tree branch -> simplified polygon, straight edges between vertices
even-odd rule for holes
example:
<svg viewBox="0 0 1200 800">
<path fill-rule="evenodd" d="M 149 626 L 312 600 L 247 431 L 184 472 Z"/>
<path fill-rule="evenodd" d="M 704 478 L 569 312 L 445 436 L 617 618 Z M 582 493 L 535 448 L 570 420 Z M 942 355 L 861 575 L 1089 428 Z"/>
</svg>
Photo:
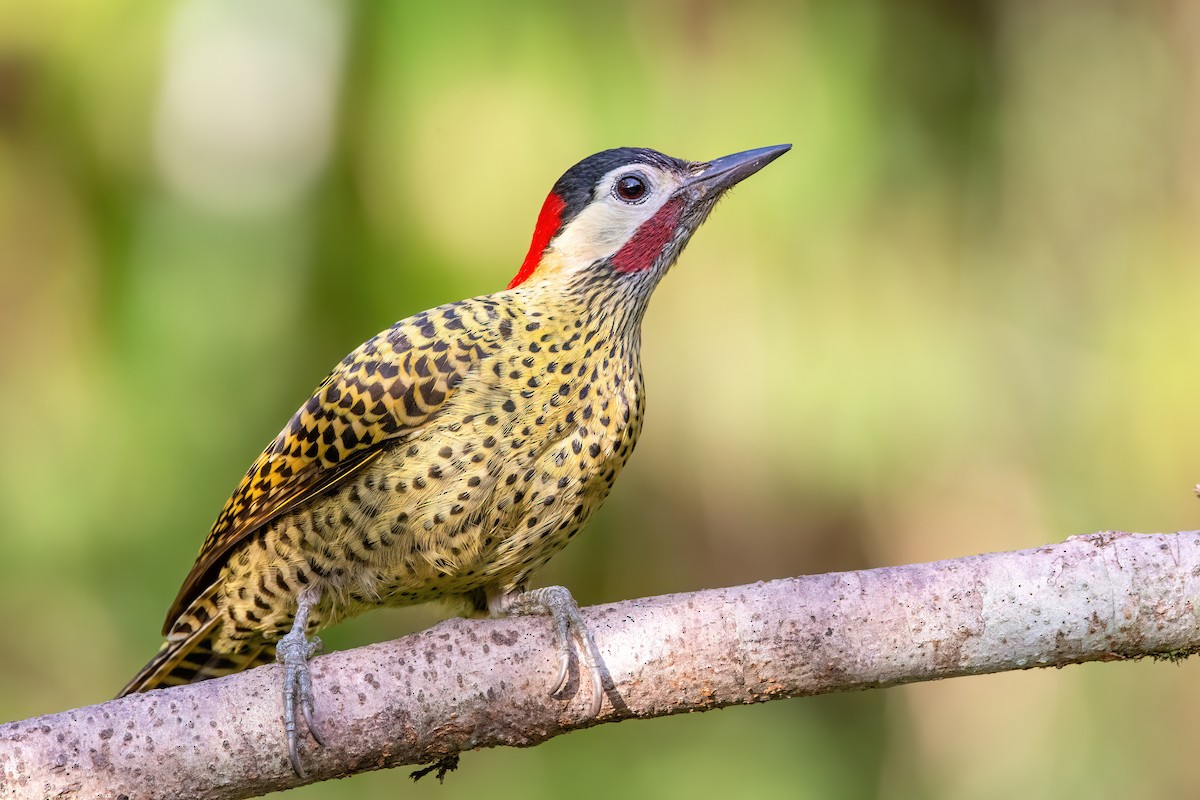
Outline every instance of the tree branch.
<svg viewBox="0 0 1200 800">
<path fill-rule="evenodd" d="M 318 723 L 330 746 L 322 749 L 306 738 L 301 754 L 310 776 L 303 782 L 292 773 L 282 732 L 279 670 L 273 667 L 0 726 L 0 793 L 23 798 L 238 798 L 373 769 L 433 762 L 461 751 L 494 746 L 531 746 L 570 730 L 633 717 L 651 717 L 775 699 L 1017 669 L 1152 655 L 1176 658 L 1200 650 L 1200 630 L 1192 598 L 1200 596 L 1200 531 L 1150 535 L 1108 532 L 1073 538 L 1059 545 L 918 565 L 803 577 L 739 587 L 641 599 L 585 609 L 584 613 L 606 660 L 608 701 L 598 719 L 585 718 L 586 692 L 578 692 L 577 671 L 562 700 L 545 696 L 557 666 L 550 626 L 545 619 L 451 620 L 399 640 L 319 657 L 313 663 Z"/>
</svg>

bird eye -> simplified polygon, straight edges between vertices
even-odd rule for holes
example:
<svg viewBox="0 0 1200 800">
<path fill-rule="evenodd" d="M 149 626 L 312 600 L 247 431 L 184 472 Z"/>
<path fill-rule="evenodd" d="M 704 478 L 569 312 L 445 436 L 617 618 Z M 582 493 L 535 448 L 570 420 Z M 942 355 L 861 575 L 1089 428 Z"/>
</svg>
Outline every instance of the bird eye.
<svg viewBox="0 0 1200 800">
<path fill-rule="evenodd" d="M 628 174 L 618 179 L 613 190 L 618 198 L 627 203 L 636 203 L 641 201 L 647 193 L 648 189 L 646 182 L 641 176 L 634 174 Z"/>
</svg>

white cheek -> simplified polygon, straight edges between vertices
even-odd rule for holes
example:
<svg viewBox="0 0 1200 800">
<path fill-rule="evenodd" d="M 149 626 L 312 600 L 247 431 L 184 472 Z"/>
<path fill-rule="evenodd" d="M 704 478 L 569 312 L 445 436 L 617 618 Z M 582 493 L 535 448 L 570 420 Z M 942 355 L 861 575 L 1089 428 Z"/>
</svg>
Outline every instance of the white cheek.
<svg viewBox="0 0 1200 800">
<path fill-rule="evenodd" d="M 665 195 L 663 199 L 653 200 L 636 206 L 620 205 L 614 199 L 594 203 L 582 212 L 553 243 L 553 249 L 568 263 L 582 267 L 615 254 L 641 225 L 658 211 L 665 200 Z"/>
</svg>

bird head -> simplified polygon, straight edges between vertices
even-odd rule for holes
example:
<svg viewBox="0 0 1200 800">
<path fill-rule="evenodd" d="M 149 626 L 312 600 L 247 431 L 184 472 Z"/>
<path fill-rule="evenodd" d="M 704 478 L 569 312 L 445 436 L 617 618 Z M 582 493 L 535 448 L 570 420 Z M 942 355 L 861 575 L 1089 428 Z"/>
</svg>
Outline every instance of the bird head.
<svg viewBox="0 0 1200 800">
<path fill-rule="evenodd" d="M 546 281 L 569 286 L 612 285 L 643 288 L 634 294 L 646 295 L 678 257 L 684 246 L 721 196 L 730 188 L 790 149 L 790 145 L 780 145 L 741 152 L 706 162 L 688 162 L 645 148 L 621 148 L 603 151 L 582 160 L 560 178 L 547 197 L 539 215 L 528 254 L 508 288 L 532 286 Z"/>
</svg>

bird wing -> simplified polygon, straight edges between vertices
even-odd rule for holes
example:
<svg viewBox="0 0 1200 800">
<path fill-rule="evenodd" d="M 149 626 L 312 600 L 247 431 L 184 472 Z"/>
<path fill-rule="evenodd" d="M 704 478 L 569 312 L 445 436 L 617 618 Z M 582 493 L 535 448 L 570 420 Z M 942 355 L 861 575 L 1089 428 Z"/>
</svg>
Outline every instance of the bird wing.
<svg viewBox="0 0 1200 800">
<path fill-rule="evenodd" d="M 212 582 L 230 550 L 270 521 L 349 478 L 384 452 L 384 445 L 420 427 L 433 417 L 471 370 L 486 357 L 485 333 L 466 328 L 456 304 L 414 316 L 373 337 L 345 358 L 327 377 L 248 470 L 218 516 L 163 625 L 165 636 L 182 611 Z"/>
</svg>

